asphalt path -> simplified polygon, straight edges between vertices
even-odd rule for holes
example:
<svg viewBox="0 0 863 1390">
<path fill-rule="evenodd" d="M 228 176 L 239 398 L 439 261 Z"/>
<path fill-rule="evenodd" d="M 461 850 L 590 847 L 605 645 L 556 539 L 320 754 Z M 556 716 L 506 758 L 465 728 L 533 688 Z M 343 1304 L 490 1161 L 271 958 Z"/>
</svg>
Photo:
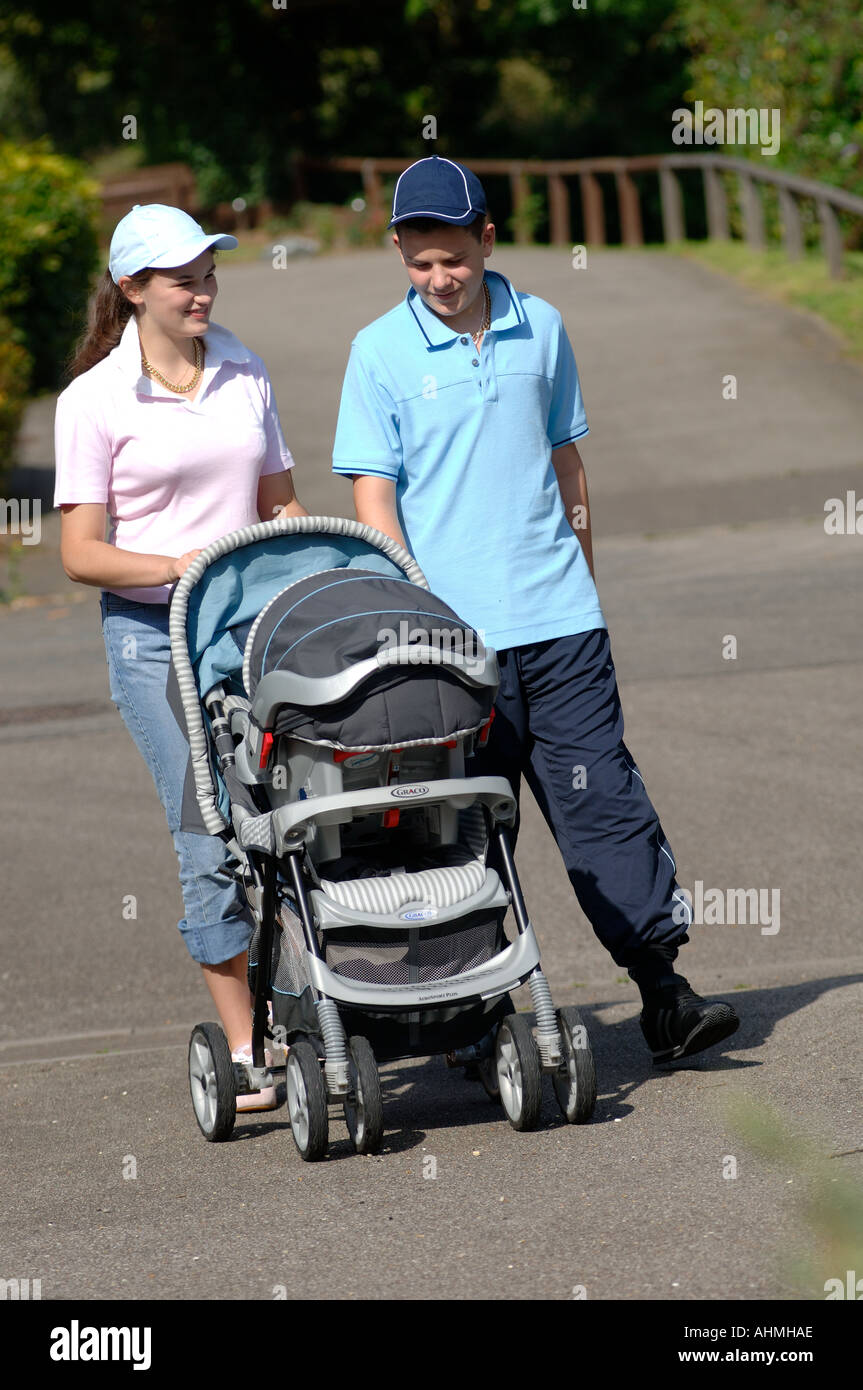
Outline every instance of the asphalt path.
<svg viewBox="0 0 863 1390">
<path fill-rule="evenodd" d="M 186 1046 L 191 1025 L 214 1014 L 205 989 L 174 928 L 181 908 L 175 861 L 153 786 L 109 699 L 95 594 L 71 586 L 59 570 L 57 519 L 46 514 L 40 544 L 24 548 L 17 581 L 26 593 L 0 615 L 0 738 L 5 808 L 0 1027 L 2 1277 L 41 1279 L 42 1299 L 362 1299 L 723 1300 L 824 1299 L 824 1281 L 853 1267 L 851 1216 L 838 1234 L 817 1200 L 825 1185 L 860 1182 L 860 824 L 861 536 L 825 533 L 824 501 L 863 488 L 863 376 L 815 320 L 762 301 L 719 277 L 663 254 L 593 253 L 579 272 L 562 251 L 501 249 L 491 264 L 561 307 L 574 343 L 592 432 L 583 445 L 592 500 L 597 571 L 633 750 L 673 847 L 683 887 L 764 889 L 781 903 L 778 923 L 696 926 L 679 963 L 698 991 L 733 1001 L 743 1022 L 733 1039 L 670 1073 L 654 1068 L 640 1036 L 638 991 L 597 942 L 576 904 L 552 838 L 526 792 L 517 860 L 556 1004 L 579 1004 L 588 1020 L 600 1085 L 593 1123 L 566 1127 L 547 1083 L 541 1128 L 517 1135 L 481 1089 L 433 1058 L 384 1067 L 386 1139 L 378 1157 L 353 1156 L 342 1117 L 333 1109 L 328 1161 L 306 1166 L 295 1152 L 285 1109 L 239 1120 L 231 1143 L 208 1146 L 197 1133 L 187 1089 Z M 340 382 L 351 335 L 404 292 L 396 257 L 375 252 L 301 262 L 231 266 L 224 257 L 217 317 L 263 355 L 271 371 L 303 503 L 322 514 L 350 514 L 350 487 L 328 473 Z M 734 1109 L 743 1097 L 811 1146 L 806 1160 L 787 1147 L 765 1159 Z M 50 464 L 50 402 L 29 415 L 26 456 L 34 476 Z M 737 399 L 722 398 L 727 374 L 737 377 Z"/>
</svg>

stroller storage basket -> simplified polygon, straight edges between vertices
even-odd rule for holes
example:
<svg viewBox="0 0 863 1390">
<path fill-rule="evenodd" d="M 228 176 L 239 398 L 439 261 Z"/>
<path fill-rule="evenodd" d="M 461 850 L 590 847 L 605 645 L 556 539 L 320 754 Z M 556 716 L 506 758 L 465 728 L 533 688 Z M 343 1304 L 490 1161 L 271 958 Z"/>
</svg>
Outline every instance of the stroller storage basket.
<svg viewBox="0 0 863 1390">
<path fill-rule="evenodd" d="M 503 948 L 502 910 L 469 914 L 459 919 L 457 931 L 452 922 L 439 926 L 420 925 L 385 932 L 352 928 L 327 930 L 324 942 L 324 960 L 334 974 L 371 984 L 390 985 L 424 984 L 463 973 L 489 961 Z"/>
<path fill-rule="evenodd" d="M 453 922 L 437 925 L 420 924 L 399 930 L 350 927 L 330 929 L 323 933 L 323 960 L 336 975 L 364 983 L 382 985 L 423 985 L 458 975 L 491 961 L 507 944 L 503 929 L 504 909 L 470 913 Z M 315 1030 L 316 1021 L 307 956 L 300 920 L 286 901 L 280 906 L 271 959 L 270 981 L 275 1022 L 290 1031 Z M 259 926 L 249 946 L 249 985 L 254 993 L 259 965 Z"/>
</svg>

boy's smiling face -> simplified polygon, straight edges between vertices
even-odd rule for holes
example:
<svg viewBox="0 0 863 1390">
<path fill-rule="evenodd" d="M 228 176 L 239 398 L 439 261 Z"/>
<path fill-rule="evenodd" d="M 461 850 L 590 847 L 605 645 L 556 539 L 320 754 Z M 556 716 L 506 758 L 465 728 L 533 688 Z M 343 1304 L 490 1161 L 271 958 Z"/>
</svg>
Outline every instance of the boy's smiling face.
<svg viewBox="0 0 863 1390">
<path fill-rule="evenodd" d="M 411 227 L 403 228 L 400 237 L 394 233 L 393 240 L 397 247 L 411 283 L 429 309 L 456 331 L 475 330 L 480 324 L 473 321 L 481 316 L 477 303 L 482 306 L 481 291 L 485 260 L 492 254 L 496 229 L 490 222 L 484 227 L 481 240 L 477 240 L 467 229 L 440 222 L 431 231 L 423 232 Z"/>
</svg>

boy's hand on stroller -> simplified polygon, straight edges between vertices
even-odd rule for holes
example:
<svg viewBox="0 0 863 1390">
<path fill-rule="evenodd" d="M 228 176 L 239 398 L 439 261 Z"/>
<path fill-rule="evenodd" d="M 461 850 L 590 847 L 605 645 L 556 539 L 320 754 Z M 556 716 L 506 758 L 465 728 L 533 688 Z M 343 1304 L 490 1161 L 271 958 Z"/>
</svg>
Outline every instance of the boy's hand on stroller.
<svg viewBox="0 0 863 1390">
<path fill-rule="evenodd" d="M 171 577 L 171 581 L 178 580 L 192 562 L 201 552 L 202 547 L 187 552 L 179 558 L 172 561 L 173 571 Z"/>
</svg>

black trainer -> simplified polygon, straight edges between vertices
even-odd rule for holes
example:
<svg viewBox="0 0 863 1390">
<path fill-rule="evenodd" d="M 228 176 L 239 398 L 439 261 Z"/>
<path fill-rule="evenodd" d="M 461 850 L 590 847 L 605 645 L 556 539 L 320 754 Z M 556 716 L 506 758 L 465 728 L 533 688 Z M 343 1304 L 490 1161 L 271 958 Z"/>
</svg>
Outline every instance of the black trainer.
<svg viewBox="0 0 863 1390">
<path fill-rule="evenodd" d="M 685 981 L 681 984 L 661 990 L 646 998 L 640 1018 L 641 1028 L 656 1065 L 694 1054 L 712 1046 L 735 1032 L 739 1025 L 739 1017 L 730 1005 L 716 1001 L 707 1001 L 696 994 Z"/>
</svg>

